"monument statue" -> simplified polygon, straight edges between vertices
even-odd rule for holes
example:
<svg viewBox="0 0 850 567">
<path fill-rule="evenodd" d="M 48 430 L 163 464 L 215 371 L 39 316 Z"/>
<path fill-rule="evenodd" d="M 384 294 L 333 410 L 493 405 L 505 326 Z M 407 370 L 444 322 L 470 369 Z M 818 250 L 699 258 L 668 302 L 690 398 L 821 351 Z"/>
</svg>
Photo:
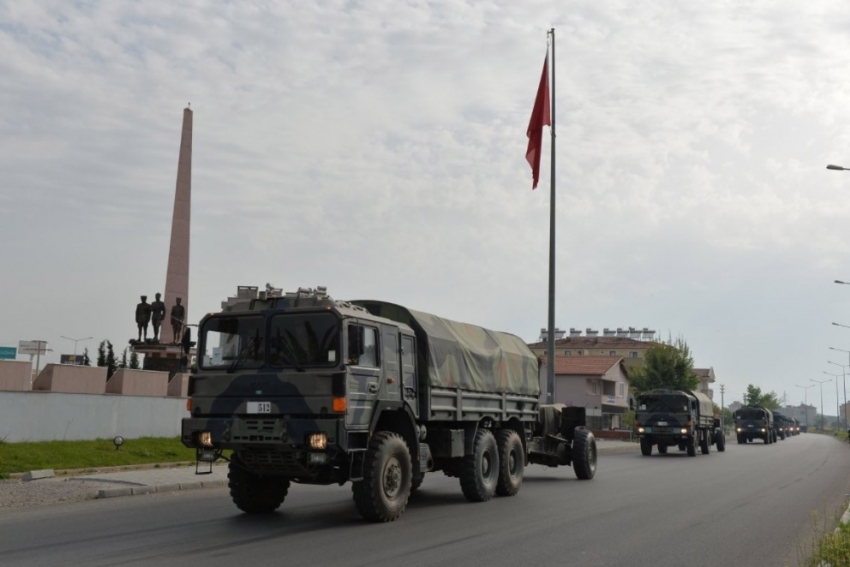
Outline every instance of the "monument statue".
<svg viewBox="0 0 850 567">
<path fill-rule="evenodd" d="M 173 341 L 175 344 L 180 342 L 182 338 L 182 332 L 184 324 L 185 312 L 185 308 L 181 304 L 182 299 L 178 296 L 176 299 L 176 304 L 172 307 L 170 317 L 171 315 L 171 322 L 173 333 Z"/>
<path fill-rule="evenodd" d="M 160 327 L 164 319 L 166 312 L 166 308 L 164 302 L 161 301 L 161 293 L 155 293 L 155 301 L 151 303 L 150 308 L 151 308 L 153 329 L 154 335 L 154 340 L 159 340 Z"/>
<path fill-rule="evenodd" d="M 146 341 L 147 337 L 147 327 L 151 319 L 152 312 L 151 305 L 147 303 L 147 296 L 142 295 L 141 298 L 141 303 L 137 304 L 136 311 L 136 321 L 138 329 L 138 340 L 141 341 L 143 336 Z"/>
</svg>

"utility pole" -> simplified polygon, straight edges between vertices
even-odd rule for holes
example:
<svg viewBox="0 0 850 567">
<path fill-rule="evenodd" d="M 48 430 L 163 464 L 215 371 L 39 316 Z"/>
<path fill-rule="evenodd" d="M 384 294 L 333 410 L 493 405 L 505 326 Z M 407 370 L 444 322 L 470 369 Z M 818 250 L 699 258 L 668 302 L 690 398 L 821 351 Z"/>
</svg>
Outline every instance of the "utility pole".
<svg viewBox="0 0 850 567">
<path fill-rule="evenodd" d="M 812 381 L 820 384 L 821 388 L 821 429 L 824 429 L 824 425 L 825 417 L 823 411 L 823 384 L 829 381 L 828 379 L 821 381 L 813 379 L 809 379 Z"/>
<path fill-rule="evenodd" d="M 814 384 L 808 386 L 804 386 L 794 385 L 796 387 L 804 389 L 804 397 L 805 401 L 804 402 L 806 427 L 808 428 L 809 425 L 808 420 L 808 413 L 807 396 L 807 392 L 808 388 L 814 387 Z"/>
<path fill-rule="evenodd" d="M 723 411 L 725 406 L 724 401 L 725 385 L 721 384 L 720 386 L 721 400 L 721 414 Z"/>
</svg>

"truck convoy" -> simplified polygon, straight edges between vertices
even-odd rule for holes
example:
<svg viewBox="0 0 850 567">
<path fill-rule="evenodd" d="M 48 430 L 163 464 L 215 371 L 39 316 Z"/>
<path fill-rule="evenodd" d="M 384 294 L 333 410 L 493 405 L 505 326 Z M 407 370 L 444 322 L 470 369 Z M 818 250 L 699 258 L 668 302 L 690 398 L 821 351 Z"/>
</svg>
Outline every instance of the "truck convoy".
<svg viewBox="0 0 850 567">
<path fill-rule="evenodd" d="M 757 438 L 762 439 L 765 444 L 771 444 L 777 441 L 777 434 L 774 424 L 774 417 L 772 412 L 766 408 L 755 406 L 750 406 L 741 408 L 735 411 L 733 415 L 738 444 L 743 444 L 752 441 Z"/>
<path fill-rule="evenodd" d="M 794 420 L 784 415 L 777 412 L 773 412 L 774 422 L 774 428 L 777 438 L 783 440 L 787 437 L 798 434 L 798 431 Z"/>
<path fill-rule="evenodd" d="M 228 479 L 231 498 L 239 509 L 250 514 L 273 513 L 285 499 L 291 483 L 325 485 L 351 483 L 356 510 L 367 520 L 382 522 L 395 520 L 404 512 L 410 493 L 422 484 L 425 473 L 437 471 L 458 479 L 466 499 L 482 503 L 495 495 L 512 496 L 520 490 L 526 464 L 572 465 L 578 479 L 594 478 L 598 453 L 593 435 L 586 429 L 584 408 L 540 404 L 538 360 L 523 341 L 516 336 L 438 317 L 383 301 L 335 301 L 323 287 L 288 293 L 267 286 L 266 291 L 246 286 L 216 314 L 205 316 L 199 324 L 198 364 L 189 381 L 190 417 L 182 420 L 182 442 L 197 452 L 198 465 L 224 458 L 223 451 L 230 450 Z"/>
<path fill-rule="evenodd" d="M 676 446 L 682 451 L 687 451 L 688 456 L 696 456 L 696 446 L 699 445 L 702 454 L 709 454 L 711 445 L 715 445 L 718 451 L 723 452 L 725 448 L 725 439 L 720 419 L 714 418 L 713 405 L 708 397 L 698 391 L 682 390 L 654 389 L 638 396 L 635 411 L 635 433 L 640 441 L 641 453 L 645 456 L 651 455 L 653 444 L 660 454 L 666 454 L 669 446 Z"/>
</svg>

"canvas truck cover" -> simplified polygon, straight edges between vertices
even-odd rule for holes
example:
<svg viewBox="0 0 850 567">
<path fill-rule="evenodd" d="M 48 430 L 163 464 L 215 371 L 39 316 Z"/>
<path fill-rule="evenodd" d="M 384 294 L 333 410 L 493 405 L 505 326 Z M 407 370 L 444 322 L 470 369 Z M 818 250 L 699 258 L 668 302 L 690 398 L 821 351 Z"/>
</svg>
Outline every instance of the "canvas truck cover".
<svg viewBox="0 0 850 567">
<path fill-rule="evenodd" d="M 443 318 L 390 303 L 370 300 L 359 300 L 350 302 L 365 308 L 374 315 L 405 324 L 413 328 L 420 346 L 419 356 L 421 367 L 427 369 L 426 379 L 429 385 L 435 387 L 458 388 L 479 392 L 507 393 L 538 396 L 540 392 L 537 358 L 524 342 L 517 336 Z"/>
</svg>

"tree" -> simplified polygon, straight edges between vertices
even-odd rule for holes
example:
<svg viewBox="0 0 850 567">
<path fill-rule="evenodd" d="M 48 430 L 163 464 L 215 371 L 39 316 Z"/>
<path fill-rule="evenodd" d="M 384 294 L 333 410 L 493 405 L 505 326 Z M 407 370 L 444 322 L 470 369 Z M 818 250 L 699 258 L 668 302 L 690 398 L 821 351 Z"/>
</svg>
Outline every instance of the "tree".
<svg viewBox="0 0 850 567">
<path fill-rule="evenodd" d="M 639 393 L 659 388 L 682 390 L 697 390 L 701 379 L 693 371 L 693 359 L 686 341 L 680 336 L 675 341 L 671 339 L 666 342 L 654 343 L 645 353 L 643 366 L 632 369 L 629 374 L 630 386 L 635 392 Z"/>
<path fill-rule="evenodd" d="M 87 366 L 91 366 L 91 362 L 88 351 L 87 346 L 85 349 L 84 347 L 83 360 L 83 365 Z"/>
<path fill-rule="evenodd" d="M 130 356 L 129 367 L 131 369 L 139 369 L 140 367 L 139 358 L 137 353 L 136 352 L 132 352 Z"/>
<path fill-rule="evenodd" d="M 744 397 L 744 406 L 756 406 L 763 407 L 772 411 L 779 409 L 781 406 L 776 393 L 772 391 L 768 393 L 762 393 L 762 389 L 751 384 L 749 384 Z"/>
<path fill-rule="evenodd" d="M 107 381 L 114 374 L 117 369 L 117 365 L 116 358 L 114 353 L 113 346 L 111 342 L 107 340 L 106 343 L 106 355 L 107 377 Z"/>
<path fill-rule="evenodd" d="M 121 360 L 118 364 L 118 368 L 127 368 L 128 366 L 128 355 L 127 353 L 128 349 L 126 346 L 123 351 Z"/>
<path fill-rule="evenodd" d="M 102 340 L 98 347 L 97 366 L 100 367 L 106 367 L 106 340 Z"/>
</svg>

